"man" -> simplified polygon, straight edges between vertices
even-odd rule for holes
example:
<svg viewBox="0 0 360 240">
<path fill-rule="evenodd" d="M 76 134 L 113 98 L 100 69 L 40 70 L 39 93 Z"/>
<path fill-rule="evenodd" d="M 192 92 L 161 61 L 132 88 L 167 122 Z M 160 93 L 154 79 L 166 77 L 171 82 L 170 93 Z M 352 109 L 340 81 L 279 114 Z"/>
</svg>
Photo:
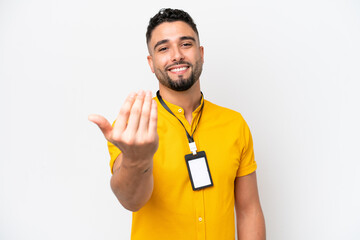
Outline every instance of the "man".
<svg viewBox="0 0 360 240">
<path fill-rule="evenodd" d="M 190 16 L 183 10 L 163 9 L 150 20 L 147 32 L 147 44 L 149 52 L 148 61 L 150 68 L 159 80 L 159 91 L 156 98 L 152 99 L 152 93 L 142 91 L 130 94 L 125 101 L 113 126 L 104 117 L 97 115 L 90 115 L 88 119 L 98 125 L 107 140 L 111 157 L 111 167 L 113 174 L 111 181 L 112 190 L 122 205 L 127 209 L 133 212 L 132 239 L 159 239 L 188 239 L 226 240 L 235 238 L 234 205 L 236 212 L 238 239 L 253 240 L 265 240 L 265 224 L 258 196 L 252 140 L 248 126 L 239 113 L 216 105 L 204 100 L 201 92 L 199 79 L 204 61 L 204 48 L 200 45 L 198 32 L 195 24 Z"/>
</svg>

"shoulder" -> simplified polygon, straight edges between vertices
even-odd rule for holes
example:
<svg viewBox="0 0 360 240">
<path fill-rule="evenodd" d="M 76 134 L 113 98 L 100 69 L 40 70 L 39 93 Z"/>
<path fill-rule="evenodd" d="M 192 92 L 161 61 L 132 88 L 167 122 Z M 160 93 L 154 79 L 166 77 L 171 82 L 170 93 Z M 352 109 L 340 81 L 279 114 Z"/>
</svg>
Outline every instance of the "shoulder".
<svg viewBox="0 0 360 240">
<path fill-rule="evenodd" d="M 243 117 L 240 112 L 215 104 L 207 100 L 204 100 L 204 113 L 209 117 L 224 121 L 234 121 L 242 124 L 246 124 L 246 123 Z"/>
</svg>

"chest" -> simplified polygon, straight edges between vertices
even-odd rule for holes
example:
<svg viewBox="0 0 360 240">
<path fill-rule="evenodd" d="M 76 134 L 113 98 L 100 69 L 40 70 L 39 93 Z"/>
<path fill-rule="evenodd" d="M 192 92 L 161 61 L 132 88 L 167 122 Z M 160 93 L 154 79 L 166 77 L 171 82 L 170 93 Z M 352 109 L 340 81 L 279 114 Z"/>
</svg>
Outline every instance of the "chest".
<svg viewBox="0 0 360 240">
<path fill-rule="evenodd" d="M 193 137 L 197 147 L 198 151 L 205 151 L 210 171 L 214 184 L 221 185 L 228 185 L 234 182 L 239 165 L 239 159 L 241 152 L 239 148 L 239 136 L 233 132 L 237 130 L 233 126 L 225 125 L 204 125 L 198 127 Z M 185 155 L 191 153 L 189 147 L 188 140 L 184 128 L 178 122 L 171 122 L 169 123 L 161 123 L 158 125 L 159 143 L 159 148 L 154 157 L 154 177 L 156 181 L 162 183 L 167 182 L 173 185 L 191 186 L 189 180 L 188 172 L 185 160 Z"/>
</svg>

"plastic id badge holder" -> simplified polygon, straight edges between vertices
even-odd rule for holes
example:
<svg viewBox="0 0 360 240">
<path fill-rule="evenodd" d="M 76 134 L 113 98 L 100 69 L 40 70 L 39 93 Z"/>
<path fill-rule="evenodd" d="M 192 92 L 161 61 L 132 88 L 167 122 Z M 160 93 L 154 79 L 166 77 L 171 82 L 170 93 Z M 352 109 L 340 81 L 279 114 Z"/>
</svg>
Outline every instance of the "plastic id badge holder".
<svg viewBox="0 0 360 240">
<path fill-rule="evenodd" d="M 199 190 L 208 187 L 213 186 L 213 182 L 211 176 L 208 165 L 205 152 L 201 151 L 196 154 L 197 155 L 191 154 L 185 155 L 185 158 L 193 190 Z"/>
</svg>

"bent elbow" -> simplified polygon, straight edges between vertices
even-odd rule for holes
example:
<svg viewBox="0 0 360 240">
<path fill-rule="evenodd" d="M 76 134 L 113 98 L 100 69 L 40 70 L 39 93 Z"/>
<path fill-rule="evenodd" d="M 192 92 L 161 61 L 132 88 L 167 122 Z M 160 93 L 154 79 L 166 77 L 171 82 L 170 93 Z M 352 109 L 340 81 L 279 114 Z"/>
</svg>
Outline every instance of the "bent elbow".
<svg viewBox="0 0 360 240">
<path fill-rule="evenodd" d="M 119 201 L 122 206 L 127 210 L 132 212 L 136 212 L 140 210 L 142 206 L 131 206 L 124 204 Z"/>
</svg>

